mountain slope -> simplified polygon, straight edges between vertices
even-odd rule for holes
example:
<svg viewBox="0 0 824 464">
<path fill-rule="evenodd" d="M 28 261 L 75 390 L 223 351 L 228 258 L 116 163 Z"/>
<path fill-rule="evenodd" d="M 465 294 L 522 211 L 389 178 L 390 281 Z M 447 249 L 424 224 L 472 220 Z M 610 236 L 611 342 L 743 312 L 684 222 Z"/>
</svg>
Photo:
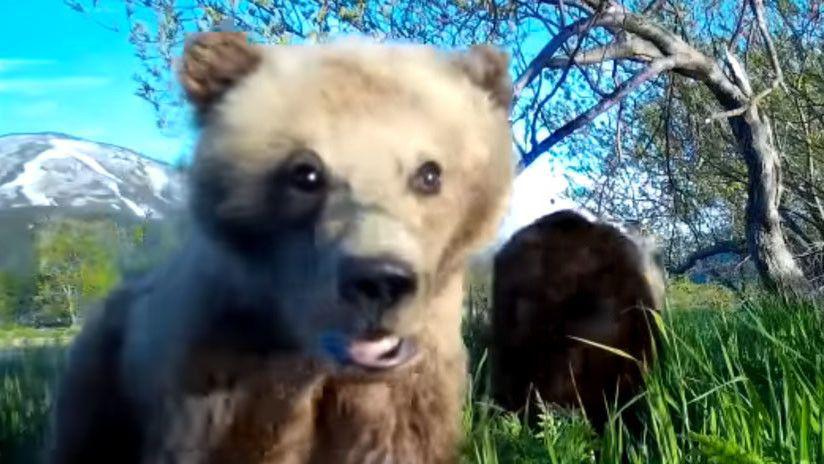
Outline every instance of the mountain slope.
<svg viewBox="0 0 824 464">
<path fill-rule="evenodd" d="M 0 210 L 14 208 L 50 208 L 69 209 L 86 212 L 100 212 L 125 213 L 138 218 L 161 218 L 183 206 L 185 199 L 185 182 L 183 174 L 168 165 L 151 160 L 125 148 L 88 141 L 60 134 L 44 133 L 40 134 L 15 134 L 0 137 Z"/>
</svg>

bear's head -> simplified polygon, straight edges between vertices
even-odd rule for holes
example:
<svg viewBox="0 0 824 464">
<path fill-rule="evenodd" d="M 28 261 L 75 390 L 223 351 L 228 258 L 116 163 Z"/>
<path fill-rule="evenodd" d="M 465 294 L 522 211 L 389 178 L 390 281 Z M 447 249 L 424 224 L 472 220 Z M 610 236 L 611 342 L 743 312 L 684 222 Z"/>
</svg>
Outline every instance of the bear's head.
<svg viewBox="0 0 824 464">
<path fill-rule="evenodd" d="M 319 349 L 349 366 L 385 371 L 408 363 L 443 320 L 459 320 L 460 304 L 445 307 L 438 299 L 459 286 L 467 255 L 493 237 L 507 201 L 512 175 L 511 133 L 508 116 L 512 92 L 505 54 L 481 45 L 459 53 L 412 45 L 384 45 L 352 39 L 323 45 L 267 46 L 249 44 L 242 33 L 200 33 L 187 43 L 179 77 L 202 127 L 192 171 L 194 214 L 204 233 L 251 269 L 259 269 L 272 300 L 272 311 L 277 311 L 296 347 L 307 352 Z"/>
</svg>

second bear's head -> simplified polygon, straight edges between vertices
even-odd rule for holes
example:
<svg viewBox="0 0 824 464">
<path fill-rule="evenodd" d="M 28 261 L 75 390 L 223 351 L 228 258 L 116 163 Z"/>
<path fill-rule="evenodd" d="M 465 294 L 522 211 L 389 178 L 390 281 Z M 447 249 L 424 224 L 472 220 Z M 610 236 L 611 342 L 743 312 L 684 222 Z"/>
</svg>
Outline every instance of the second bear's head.
<svg viewBox="0 0 824 464">
<path fill-rule="evenodd" d="M 187 42 L 179 79 L 198 115 L 201 131 L 193 168 L 193 210 L 206 234 L 240 257 L 278 270 L 279 307 L 301 306 L 300 315 L 285 315 L 301 342 L 311 344 L 330 331 L 352 337 L 369 331 L 408 336 L 426 329 L 428 317 L 421 312 L 439 310 L 431 301 L 449 289 L 458 287 L 466 255 L 493 237 L 507 201 L 512 175 L 511 133 L 508 117 L 512 93 L 507 56 L 488 46 L 477 46 L 462 52 L 448 52 L 418 45 L 383 45 L 361 40 L 349 40 L 320 45 L 276 46 L 251 45 L 241 33 L 204 33 Z"/>
</svg>

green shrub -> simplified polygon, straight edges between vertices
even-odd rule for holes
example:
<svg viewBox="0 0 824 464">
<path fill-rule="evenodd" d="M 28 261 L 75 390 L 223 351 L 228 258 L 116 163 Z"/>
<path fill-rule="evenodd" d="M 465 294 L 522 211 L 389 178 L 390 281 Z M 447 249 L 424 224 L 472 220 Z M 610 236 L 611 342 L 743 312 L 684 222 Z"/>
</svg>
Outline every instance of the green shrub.
<svg viewBox="0 0 824 464">
<path fill-rule="evenodd" d="M 102 298 L 126 275 L 146 271 L 167 257 L 172 250 L 178 246 L 185 224 L 179 221 L 145 222 L 129 225 L 120 224 L 111 219 L 51 219 L 37 225 L 31 232 L 33 236 L 32 244 L 33 268 L 14 275 L 0 271 L 0 324 L 17 323 L 38 327 L 72 325 L 89 304 Z"/>
<path fill-rule="evenodd" d="M 667 286 L 667 303 L 669 308 L 678 309 L 703 309 L 726 310 L 735 308 L 739 303 L 739 298 L 729 289 L 721 285 L 713 283 L 701 284 L 692 282 L 688 278 L 680 276 L 669 280 Z"/>
<path fill-rule="evenodd" d="M 34 294 L 32 298 L 33 306 L 29 319 L 37 325 L 62 325 L 75 323 L 84 305 L 103 296 L 116 284 L 120 277 L 117 266 L 116 228 L 108 221 L 89 221 L 67 220 L 56 223 L 40 232 L 36 240 L 37 272 L 34 278 L 35 286 Z"/>
<path fill-rule="evenodd" d="M 0 325 L 9 324 L 16 322 L 22 294 L 23 284 L 19 277 L 9 272 L 0 271 Z"/>
</svg>

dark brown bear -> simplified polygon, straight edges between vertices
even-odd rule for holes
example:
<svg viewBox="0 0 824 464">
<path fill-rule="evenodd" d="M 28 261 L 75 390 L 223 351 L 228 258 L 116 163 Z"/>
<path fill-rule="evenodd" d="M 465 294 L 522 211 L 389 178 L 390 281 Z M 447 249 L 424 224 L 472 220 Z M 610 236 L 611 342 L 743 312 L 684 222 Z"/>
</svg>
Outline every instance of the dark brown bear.
<svg viewBox="0 0 824 464">
<path fill-rule="evenodd" d="M 653 258 L 652 248 L 640 237 L 603 222 L 591 221 L 575 211 L 564 210 L 546 216 L 517 232 L 495 257 L 493 283 L 493 341 L 491 349 L 493 396 L 500 405 L 513 412 L 524 408 L 531 391 L 536 391 L 544 402 L 575 408 L 581 406 L 597 429 L 602 428 L 607 418 L 607 403 L 623 403 L 637 394 L 642 383 L 642 364 L 578 339 L 583 339 L 618 349 L 642 362 L 651 359 L 652 346 L 657 336 L 654 323 L 647 308 L 659 310 L 662 304 L 664 282 L 660 265 Z M 530 405 L 532 413 L 538 408 Z"/>
</svg>

